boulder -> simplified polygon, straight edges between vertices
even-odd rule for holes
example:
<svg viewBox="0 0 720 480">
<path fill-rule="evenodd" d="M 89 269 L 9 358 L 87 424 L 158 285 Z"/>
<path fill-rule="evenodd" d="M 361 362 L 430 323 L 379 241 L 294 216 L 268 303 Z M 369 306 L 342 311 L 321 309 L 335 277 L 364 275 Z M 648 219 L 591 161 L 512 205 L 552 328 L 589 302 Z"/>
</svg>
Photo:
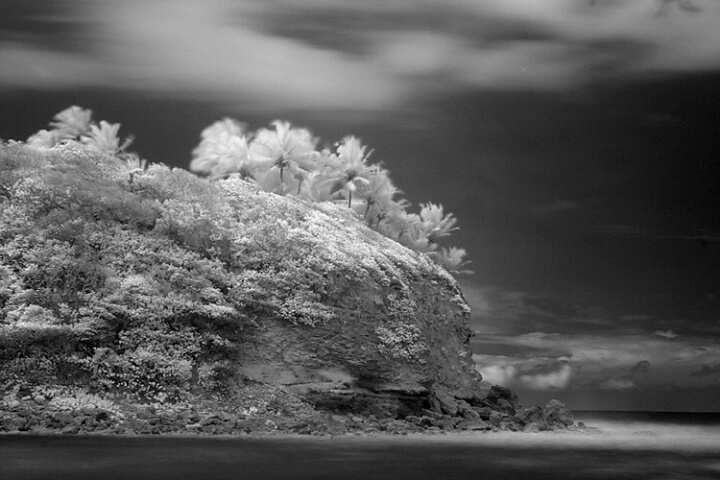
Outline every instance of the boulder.
<svg viewBox="0 0 720 480">
<path fill-rule="evenodd" d="M 574 424 L 574 419 L 572 414 L 568 407 L 558 400 L 552 399 L 543 409 L 543 415 L 548 426 L 554 429 L 566 429 Z"/>
<path fill-rule="evenodd" d="M 514 417 L 523 427 L 523 431 L 540 431 L 547 430 L 550 429 L 546 420 L 545 413 L 541 407 L 535 406 L 519 411 Z"/>
<path fill-rule="evenodd" d="M 51 417 L 53 421 L 56 425 L 62 426 L 67 425 L 73 423 L 74 419 L 73 415 L 69 412 L 65 411 L 60 411 L 53 413 Z"/>
<path fill-rule="evenodd" d="M 517 395 L 509 389 L 498 385 L 493 385 L 485 397 L 485 403 L 492 408 L 512 415 L 516 414 L 518 399 Z"/>
<path fill-rule="evenodd" d="M 475 420 L 480 418 L 480 413 L 475 409 L 469 405 L 466 401 L 462 400 L 457 401 L 458 410 L 458 414 L 467 420 Z"/>
<path fill-rule="evenodd" d="M 458 413 L 458 403 L 454 397 L 444 388 L 437 388 L 429 397 L 430 404 L 432 408 L 436 413 L 454 416 Z"/>
<path fill-rule="evenodd" d="M 506 421 L 507 415 L 499 412 L 497 411 L 492 411 L 487 420 L 489 423 L 495 426 L 499 426 L 502 423 Z"/>
</svg>

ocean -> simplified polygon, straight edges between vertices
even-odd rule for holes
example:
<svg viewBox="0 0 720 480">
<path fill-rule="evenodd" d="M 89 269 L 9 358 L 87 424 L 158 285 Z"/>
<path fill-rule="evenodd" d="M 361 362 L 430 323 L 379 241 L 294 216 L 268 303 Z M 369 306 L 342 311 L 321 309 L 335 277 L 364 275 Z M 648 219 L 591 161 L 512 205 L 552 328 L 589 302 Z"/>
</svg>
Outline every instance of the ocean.
<svg viewBox="0 0 720 480">
<path fill-rule="evenodd" d="M 385 479 L 400 480 L 449 479 L 453 480 L 472 479 L 492 480 L 533 479 L 573 480 L 590 479 L 720 479 L 720 413 L 575 412 L 576 420 L 601 429 L 594 433 L 476 433 L 428 436 L 366 437 L 265 437 L 149 437 L 0 435 L 0 480 L 70 479 L 75 480 L 154 479 L 269 479 Z"/>
</svg>

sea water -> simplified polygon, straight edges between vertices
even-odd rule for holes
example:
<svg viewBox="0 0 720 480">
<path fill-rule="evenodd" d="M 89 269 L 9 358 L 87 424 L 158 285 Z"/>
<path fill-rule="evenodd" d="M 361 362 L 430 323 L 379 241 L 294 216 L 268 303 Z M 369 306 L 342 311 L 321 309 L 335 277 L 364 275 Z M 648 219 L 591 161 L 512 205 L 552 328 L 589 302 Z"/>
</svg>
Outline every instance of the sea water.
<svg viewBox="0 0 720 480">
<path fill-rule="evenodd" d="M 720 479 L 720 414 L 677 414 L 610 412 L 575 412 L 576 420 L 600 429 L 584 432 L 504 433 L 478 433 L 381 437 L 221 437 L 149 437 L 0 435 L 0 480 L 65 479 L 79 480 L 150 479 L 348 479 L 390 479 L 395 480 L 460 479 L 569 479 Z"/>
</svg>

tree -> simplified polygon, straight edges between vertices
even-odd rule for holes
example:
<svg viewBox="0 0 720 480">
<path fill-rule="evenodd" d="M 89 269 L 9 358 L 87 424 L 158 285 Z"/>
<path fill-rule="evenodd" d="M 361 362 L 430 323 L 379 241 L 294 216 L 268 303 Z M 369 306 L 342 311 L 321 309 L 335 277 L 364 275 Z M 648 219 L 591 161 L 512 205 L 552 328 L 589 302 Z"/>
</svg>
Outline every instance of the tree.
<svg viewBox="0 0 720 480">
<path fill-rule="evenodd" d="M 252 165 L 249 158 L 248 138 L 245 133 L 245 125 L 230 118 L 226 118 L 213 124 L 201 132 L 201 142 L 193 152 L 193 158 L 190 164 L 190 170 L 208 175 L 212 178 L 223 178 L 235 173 L 239 174 L 241 178 L 246 179 L 254 178 Z"/>
<path fill-rule="evenodd" d="M 72 106 L 54 115 L 54 121 L 49 123 L 53 130 L 41 130 L 29 137 L 26 143 L 34 147 L 49 148 L 57 144 L 63 140 L 77 139 L 89 130 L 91 123 L 91 110 L 82 108 L 77 106 Z"/>
<path fill-rule="evenodd" d="M 367 184 L 361 185 L 358 190 L 358 194 L 365 202 L 363 217 L 368 224 L 377 223 L 397 204 L 393 199 L 395 195 L 401 193 L 392 183 L 386 170 L 376 166 L 372 166 Z"/>
<path fill-rule="evenodd" d="M 367 165 L 366 161 L 369 154 L 365 155 L 366 147 L 362 146 L 359 139 L 349 135 L 337 144 L 337 154 L 330 156 L 326 161 L 330 171 L 328 177 L 325 181 L 330 187 L 329 192 L 331 196 L 335 193 L 344 191 L 348 199 L 348 208 L 352 208 L 352 196 L 353 192 L 357 191 L 359 186 L 368 186 L 370 182 L 370 178 L 376 167 Z"/>
<path fill-rule="evenodd" d="M 315 149 L 316 141 L 307 129 L 292 128 L 290 123 L 277 120 L 272 123 L 274 130 L 264 129 L 258 131 L 249 148 L 249 161 L 253 167 L 265 172 L 278 171 L 280 183 L 280 194 L 284 194 L 286 181 L 285 171 L 289 172 L 292 178 L 298 180 L 298 194 L 301 190 L 303 181 L 316 167 L 316 162 L 318 155 Z"/>
<path fill-rule="evenodd" d="M 245 124 L 226 118 L 203 130 L 201 143 L 193 152 L 194 157 L 190 165 L 192 171 L 208 174 L 214 179 L 238 173 L 242 179 L 250 180 L 266 191 L 283 194 L 296 185 L 296 195 L 313 202 L 336 201 L 340 194 L 347 199 L 347 207 L 352 210 L 371 228 L 413 250 L 426 254 L 453 273 L 463 273 L 465 250 L 456 248 L 439 248 L 438 240 L 457 230 L 455 217 L 451 214 L 445 214 L 442 205 L 430 203 L 422 204 L 420 213 L 408 213 L 409 202 L 404 199 L 395 200 L 395 196 L 402 192 L 392 184 L 387 170 L 376 164 L 369 164 L 367 148 L 355 136 L 347 136 L 335 145 L 335 153 L 328 149 L 316 151 L 317 141 L 307 129 L 292 127 L 288 121 L 272 121 L 272 129 L 261 128 L 254 136 L 245 134 Z"/>
<path fill-rule="evenodd" d="M 94 124 L 90 125 L 90 129 L 88 133 L 80 137 L 81 142 L 102 152 L 111 155 L 116 155 L 121 149 L 118 136 L 118 132 L 121 125 L 119 123 L 111 124 L 103 120 L 99 127 Z"/>
</svg>

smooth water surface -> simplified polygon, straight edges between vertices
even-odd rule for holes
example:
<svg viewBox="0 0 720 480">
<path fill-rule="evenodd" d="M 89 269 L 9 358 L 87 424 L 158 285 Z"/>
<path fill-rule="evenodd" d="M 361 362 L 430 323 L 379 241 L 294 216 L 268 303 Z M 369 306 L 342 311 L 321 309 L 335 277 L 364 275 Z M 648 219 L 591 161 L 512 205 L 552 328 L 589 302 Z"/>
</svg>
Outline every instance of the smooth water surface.
<svg viewBox="0 0 720 480">
<path fill-rule="evenodd" d="M 392 479 L 453 479 L 554 479 L 720 479 L 720 425 L 688 425 L 604 420 L 602 434 L 546 433 L 537 434 L 503 433 L 408 437 L 361 437 L 312 438 L 292 437 L 262 438 L 45 436 L 13 435 L 0 436 L 0 479 L 5 480 L 65 479 L 79 480 L 148 479 Z"/>
</svg>

